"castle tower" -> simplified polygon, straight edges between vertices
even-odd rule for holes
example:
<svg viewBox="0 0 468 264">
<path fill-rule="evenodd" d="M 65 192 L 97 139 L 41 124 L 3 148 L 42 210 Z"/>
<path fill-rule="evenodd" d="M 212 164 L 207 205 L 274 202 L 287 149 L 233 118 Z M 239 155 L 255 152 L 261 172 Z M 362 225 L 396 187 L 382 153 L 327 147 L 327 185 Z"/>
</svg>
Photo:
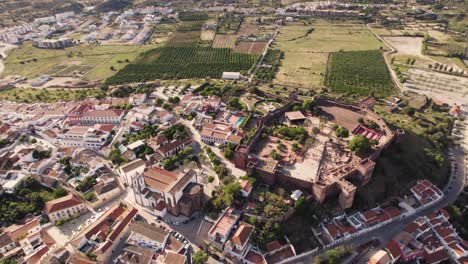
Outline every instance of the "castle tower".
<svg viewBox="0 0 468 264">
<path fill-rule="evenodd" d="M 363 186 L 365 185 L 371 180 L 376 163 L 373 161 L 369 159 L 363 159 L 357 166 L 357 170 L 359 171 L 361 178 L 361 185 Z"/>
</svg>

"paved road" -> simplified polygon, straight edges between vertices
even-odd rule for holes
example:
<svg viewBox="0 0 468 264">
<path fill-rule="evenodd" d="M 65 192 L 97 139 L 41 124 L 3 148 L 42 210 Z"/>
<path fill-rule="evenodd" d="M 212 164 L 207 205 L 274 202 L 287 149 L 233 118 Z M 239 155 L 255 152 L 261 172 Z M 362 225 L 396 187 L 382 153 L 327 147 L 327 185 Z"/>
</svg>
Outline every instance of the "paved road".
<svg viewBox="0 0 468 264">
<path fill-rule="evenodd" d="M 463 149 L 459 148 L 456 148 L 451 151 L 457 164 L 457 169 L 452 173 L 448 183 L 443 190 L 444 193 L 444 197 L 433 205 L 420 212 L 410 215 L 409 215 L 402 219 L 374 230 L 353 238 L 335 246 L 337 247 L 345 244 L 355 246 L 363 244 L 374 239 L 378 239 L 384 243 L 388 241 L 409 224 L 415 221 L 416 219 L 429 213 L 436 209 L 443 208 L 454 202 L 462 191 L 466 182 L 466 172 L 465 155 Z M 302 257 L 282 262 L 283 263 L 311 263 L 314 261 L 314 257 L 322 252 L 321 250 L 316 253 L 305 254 Z"/>
</svg>

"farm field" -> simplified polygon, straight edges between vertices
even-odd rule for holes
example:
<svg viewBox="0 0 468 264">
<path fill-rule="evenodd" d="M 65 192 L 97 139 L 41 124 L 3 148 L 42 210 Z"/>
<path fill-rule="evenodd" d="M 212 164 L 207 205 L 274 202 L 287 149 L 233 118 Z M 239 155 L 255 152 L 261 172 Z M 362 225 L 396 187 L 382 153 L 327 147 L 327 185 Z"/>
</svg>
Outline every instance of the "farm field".
<svg viewBox="0 0 468 264">
<path fill-rule="evenodd" d="M 284 52 L 285 56 L 274 83 L 281 85 L 293 85 L 307 90 L 311 88 L 317 90 L 323 86 L 323 80 L 326 69 L 328 53 L 343 50 L 365 50 L 378 49 L 383 45 L 362 23 L 349 21 L 345 23 L 341 22 L 330 22 L 318 19 L 313 21 L 310 25 L 304 25 L 304 23 L 291 23 L 284 26 L 281 30 L 274 44 L 274 48 Z"/>
<path fill-rule="evenodd" d="M 251 23 L 243 23 L 240 28 L 238 34 L 240 36 L 248 36 L 257 34 L 258 30 L 259 30 L 259 26 Z"/>
<path fill-rule="evenodd" d="M 394 85 L 392 81 L 381 51 L 377 50 L 372 50 L 368 51 L 357 51 L 335 52 L 330 55 L 327 72 L 325 79 L 325 84 L 334 92 L 367 96 L 372 93 L 376 96 L 384 97 L 390 95 L 394 90 Z"/>
<path fill-rule="evenodd" d="M 297 52 L 289 51 L 291 52 L 284 51 L 285 55 L 284 59 L 274 81 L 274 83 L 281 85 L 291 85 L 303 88 L 304 89 L 310 89 L 317 90 L 322 86 L 323 80 L 326 70 L 326 66 L 328 57 L 328 53 L 319 53 Z"/>
<path fill-rule="evenodd" d="M 268 42 L 247 42 L 241 41 L 243 42 L 236 43 L 238 44 L 234 47 L 233 52 L 237 53 L 252 54 L 261 55 L 266 47 L 267 47 Z"/>
<path fill-rule="evenodd" d="M 223 71 L 235 71 L 246 72 L 250 69 L 259 56 L 253 55 L 233 53 L 228 49 L 216 49 L 209 47 L 198 47 L 194 46 L 176 47 L 167 46 L 150 50 L 141 54 L 136 60 L 107 80 L 108 83 L 113 84 L 128 82 L 136 82 L 159 79 L 206 78 L 204 77 L 220 78 Z"/>
<path fill-rule="evenodd" d="M 98 80 L 107 78 L 113 74 L 109 67 L 113 66 L 117 69 L 125 67 L 125 59 L 132 60 L 140 53 L 155 46 L 92 46 L 82 45 L 58 50 L 34 48 L 30 42 L 27 42 L 20 47 L 12 51 L 5 61 L 5 70 L 2 76 L 15 75 L 21 75 L 30 78 L 34 78 L 43 74 L 60 75 L 67 75 L 72 73 L 76 70 L 81 71 L 85 74 L 85 78 L 89 80 Z"/>
<path fill-rule="evenodd" d="M 172 34 L 167 43 L 169 45 L 181 45 L 192 44 L 196 44 L 200 38 L 201 34 L 201 31 L 191 31 L 189 32 L 176 32 Z"/>
<path fill-rule="evenodd" d="M 365 50 L 378 49 L 385 46 L 368 30 L 364 24 L 358 22 L 354 23 L 349 21 L 345 23 L 339 22 L 332 23 L 322 20 L 315 20 L 312 24 L 308 25 L 297 23 L 284 26 L 278 36 L 278 45 L 287 49 L 296 49 L 297 51 L 332 52 L 342 50 L 346 51 L 351 50 Z M 313 32 L 305 36 L 310 28 L 313 28 Z"/>
<path fill-rule="evenodd" d="M 215 32 L 213 30 L 209 30 L 203 29 L 201 32 L 200 39 L 203 41 L 213 41 L 215 37 Z"/>
<path fill-rule="evenodd" d="M 212 46 L 214 48 L 227 48 L 231 49 L 235 47 L 237 38 L 237 35 L 229 34 L 228 35 L 216 34 Z"/>
</svg>

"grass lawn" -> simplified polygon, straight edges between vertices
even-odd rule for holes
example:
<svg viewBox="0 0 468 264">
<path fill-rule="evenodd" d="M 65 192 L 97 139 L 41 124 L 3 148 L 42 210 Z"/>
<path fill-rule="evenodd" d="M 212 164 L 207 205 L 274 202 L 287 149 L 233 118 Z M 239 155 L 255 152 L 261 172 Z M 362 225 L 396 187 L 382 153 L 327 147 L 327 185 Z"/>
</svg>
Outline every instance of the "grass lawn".
<svg viewBox="0 0 468 264">
<path fill-rule="evenodd" d="M 154 47 L 155 46 L 96 46 L 80 45 L 71 47 L 64 49 L 41 49 L 33 47 L 31 42 L 27 42 L 19 48 L 12 51 L 5 61 L 5 70 L 2 76 L 13 75 L 21 75 L 30 78 L 34 78 L 42 74 L 56 74 L 52 68 L 57 66 L 62 70 L 68 67 L 78 65 L 87 70 L 85 78 L 89 80 L 98 80 L 105 79 L 115 73 L 109 69 L 112 65 L 117 69 L 123 68 L 126 63 L 117 63 L 117 60 L 134 59 L 139 53 Z"/>
<path fill-rule="evenodd" d="M 274 83 L 279 84 L 291 85 L 308 89 L 312 88 L 316 90 L 322 86 L 323 79 L 327 63 L 328 53 L 343 50 L 367 50 L 378 49 L 384 45 L 368 30 L 364 24 L 357 22 L 332 22 L 318 19 L 307 25 L 303 23 L 293 23 L 285 25 L 281 30 L 274 44 L 274 48 L 279 49 L 285 52 L 285 57 L 283 61 Z"/>
</svg>

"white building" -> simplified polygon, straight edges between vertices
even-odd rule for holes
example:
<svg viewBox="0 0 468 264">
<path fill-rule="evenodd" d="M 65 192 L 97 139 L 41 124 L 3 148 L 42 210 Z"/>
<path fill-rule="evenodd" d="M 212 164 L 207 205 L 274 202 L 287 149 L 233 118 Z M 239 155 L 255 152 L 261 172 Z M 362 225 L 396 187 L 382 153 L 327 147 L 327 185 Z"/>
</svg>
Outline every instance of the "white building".
<svg viewBox="0 0 468 264">
<path fill-rule="evenodd" d="M 141 159 L 137 159 L 124 165 L 119 168 L 119 172 L 123 183 L 129 185 L 127 186 L 132 186 L 132 181 L 135 176 L 139 174 L 143 173 L 146 167 L 146 162 Z"/>
<path fill-rule="evenodd" d="M 170 235 L 170 233 L 160 228 L 156 228 L 149 224 L 142 222 L 136 222 L 130 224 L 130 230 L 131 234 L 127 240 L 127 244 L 144 247 L 146 248 L 150 248 L 156 251 L 163 250 L 168 239 Z"/>
<path fill-rule="evenodd" d="M 46 17 L 38 18 L 34 19 L 33 24 L 35 27 L 39 26 L 43 24 L 49 24 L 57 22 L 54 16 L 48 16 L 50 17 Z"/>
<path fill-rule="evenodd" d="M 72 218 L 76 214 L 81 214 L 88 210 L 87 209 L 84 203 L 77 197 L 73 193 L 68 195 L 45 203 L 45 211 L 49 218 L 52 223 L 54 223 L 58 220 L 66 218 Z"/>
<path fill-rule="evenodd" d="M 222 77 L 222 79 L 229 80 L 239 80 L 241 77 L 240 72 L 223 72 Z"/>
<path fill-rule="evenodd" d="M 68 12 L 67 12 L 56 14 L 55 17 L 57 22 L 60 22 L 69 18 L 75 17 L 75 13 L 72 11 Z"/>
<path fill-rule="evenodd" d="M 115 109 L 112 109 L 108 110 L 94 110 L 86 112 L 84 112 L 81 118 L 81 123 L 89 124 L 104 123 L 108 123 L 117 124 L 121 122 L 125 114 L 123 110 Z"/>
<path fill-rule="evenodd" d="M 95 127 L 83 126 L 74 126 L 70 129 L 65 131 L 61 134 L 57 135 L 54 143 L 61 146 L 76 147 L 83 147 L 95 149 L 99 149 L 106 143 L 107 139 L 110 135 L 109 131 L 100 130 Z"/>
</svg>

